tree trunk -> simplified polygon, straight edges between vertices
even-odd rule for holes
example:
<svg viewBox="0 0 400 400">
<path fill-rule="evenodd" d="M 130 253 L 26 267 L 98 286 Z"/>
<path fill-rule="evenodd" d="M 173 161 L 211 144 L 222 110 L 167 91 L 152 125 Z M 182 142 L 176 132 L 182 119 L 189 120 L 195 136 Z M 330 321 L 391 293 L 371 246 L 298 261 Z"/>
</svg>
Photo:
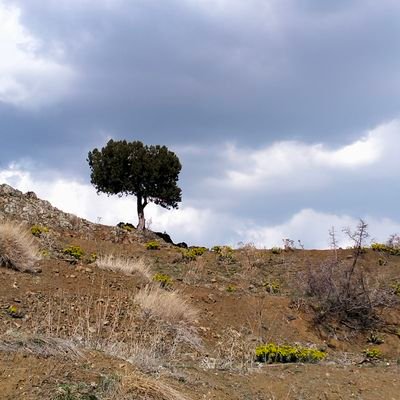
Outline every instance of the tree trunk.
<svg viewBox="0 0 400 400">
<path fill-rule="evenodd" d="M 142 231 L 145 230 L 145 222 L 144 209 L 147 204 L 147 201 L 140 196 L 138 196 L 137 199 L 137 204 L 138 222 L 137 229 Z"/>
</svg>

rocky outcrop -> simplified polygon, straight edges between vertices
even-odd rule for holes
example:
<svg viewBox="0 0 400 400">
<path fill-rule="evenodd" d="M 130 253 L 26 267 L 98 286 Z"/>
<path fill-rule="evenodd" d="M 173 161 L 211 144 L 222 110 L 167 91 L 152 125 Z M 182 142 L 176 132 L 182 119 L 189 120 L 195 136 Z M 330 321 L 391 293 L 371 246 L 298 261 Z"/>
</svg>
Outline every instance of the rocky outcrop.
<svg viewBox="0 0 400 400">
<path fill-rule="evenodd" d="M 13 219 L 33 225 L 36 224 L 58 229 L 78 230 L 84 232 L 94 229 L 95 224 L 80 218 L 72 214 L 66 213 L 52 206 L 48 201 L 39 199 L 34 192 L 30 192 L 24 193 L 6 184 L 0 185 L 0 220 L 6 220 Z"/>
</svg>

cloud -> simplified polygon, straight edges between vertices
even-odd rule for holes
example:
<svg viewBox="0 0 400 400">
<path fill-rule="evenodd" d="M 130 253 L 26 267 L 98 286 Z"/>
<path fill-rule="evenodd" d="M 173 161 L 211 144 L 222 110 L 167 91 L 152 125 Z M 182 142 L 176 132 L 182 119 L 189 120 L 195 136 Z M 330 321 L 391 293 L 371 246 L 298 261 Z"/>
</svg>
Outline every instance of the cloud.
<svg viewBox="0 0 400 400">
<path fill-rule="evenodd" d="M 324 249 L 329 248 L 330 242 L 328 233 L 334 226 L 339 246 L 346 247 L 353 244 L 349 238 L 343 233 L 342 228 L 349 228 L 354 230 L 359 223 L 359 219 L 344 214 L 340 214 L 320 212 L 312 209 L 303 209 L 295 214 L 288 220 L 280 224 L 262 227 L 262 226 L 249 227 L 245 230 L 239 231 L 238 234 L 242 236 L 245 242 L 252 242 L 258 247 L 282 247 L 282 240 L 287 238 L 297 241 L 299 239 L 306 248 Z M 368 223 L 368 230 L 371 235 L 370 240 L 376 240 L 382 242 L 386 241 L 391 234 L 400 233 L 400 223 L 394 221 L 387 218 L 377 218 L 369 216 L 365 216 L 363 220 Z"/>
<path fill-rule="evenodd" d="M 14 6 L 7 6 L 2 0 L 0 3 L 0 102 L 25 107 L 37 107 L 43 104 L 50 103 L 62 97 L 68 90 L 74 76 L 72 69 L 49 57 L 42 56 L 38 53 L 42 43 L 36 38 L 20 23 L 20 9 Z M 59 48 L 53 50 L 60 55 L 63 51 Z"/>
<path fill-rule="evenodd" d="M 282 245 L 282 239 L 287 238 L 301 241 L 307 248 L 329 248 L 328 231 L 333 225 L 336 229 L 337 236 L 340 245 L 345 247 L 351 244 L 341 231 L 343 227 L 356 227 L 359 219 L 350 215 L 319 211 L 312 209 L 302 209 L 283 222 L 275 224 L 269 223 L 263 224 L 256 224 L 253 220 L 227 212 L 221 212 L 212 208 L 212 202 L 209 208 L 197 207 L 189 203 L 176 210 L 166 210 L 151 204 L 146 209 L 146 217 L 151 229 L 157 231 L 167 231 L 176 242 L 184 241 L 190 244 L 194 244 L 211 246 L 217 244 L 227 244 L 235 246 L 240 242 L 251 242 L 262 248 Z M 136 206 L 134 197 L 126 197 L 120 198 L 113 196 L 97 195 L 93 187 L 84 183 L 54 176 L 50 179 L 36 176 L 16 165 L 12 165 L 8 168 L 0 171 L 0 183 L 7 183 L 24 192 L 32 190 L 41 198 L 49 201 L 55 206 L 64 211 L 69 212 L 92 221 L 112 225 L 116 224 L 121 221 L 136 221 Z M 369 224 L 372 237 L 379 241 L 384 241 L 393 233 L 400 232 L 400 224 L 388 218 L 365 215 L 363 219 Z"/>
<path fill-rule="evenodd" d="M 329 147 L 320 143 L 312 144 L 290 141 L 280 141 L 259 149 L 246 148 L 229 145 L 222 156 L 225 160 L 226 169 L 222 177 L 216 179 L 214 183 L 218 186 L 222 186 L 237 190 L 250 190 L 256 192 L 265 190 L 274 191 L 300 191 L 326 186 L 334 181 L 336 177 L 364 175 L 370 171 L 372 175 L 389 176 L 398 173 L 393 170 L 400 150 L 400 120 L 394 120 L 377 127 L 368 132 L 364 136 L 350 144 L 335 148 Z"/>
<path fill-rule="evenodd" d="M 136 202 L 133 196 L 120 198 L 115 196 L 98 195 L 93 187 L 84 183 L 59 177 L 55 177 L 45 180 L 41 177 L 34 176 L 28 171 L 15 164 L 0 171 L 0 183 L 6 183 L 24 192 L 33 191 L 41 198 L 49 201 L 54 206 L 64 211 L 69 212 L 91 221 L 115 226 L 119 221 L 137 221 L 136 208 Z M 189 206 L 184 206 L 177 210 L 166 210 L 150 203 L 146 208 L 146 217 L 151 229 L 157 231 L 167 231 L 175 241 L 184 241 L 190 243 L 211 243 L 219 238 L 221 233 L 222 216 L 217 217 L 212 210 L 205 208 L 200 209 Z"/>
</svg>

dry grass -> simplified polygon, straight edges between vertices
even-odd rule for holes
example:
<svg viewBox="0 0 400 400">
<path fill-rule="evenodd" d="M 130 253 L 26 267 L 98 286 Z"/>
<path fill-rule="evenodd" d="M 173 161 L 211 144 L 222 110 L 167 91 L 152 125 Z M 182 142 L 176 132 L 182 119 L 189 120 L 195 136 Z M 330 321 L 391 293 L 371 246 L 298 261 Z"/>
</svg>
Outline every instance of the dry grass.
<svg viewBox="0 0 400 400">
<path fill-rule="evenodd" d="M 142 309 L 146 313 L 153 317 L 172 324 L 177 324 L 182 323 L 193 324 L 198 315 L 198 311 L 190 304 L 189 300 L 184 297 L 181 293 L 177 291 L 169 292 L 154 286 L 152 287 L 148 287 L 140 291 L 135 297 L 135 301 Z"/>
<path fill-rule="evenodd" d="M 26 230 L 22 225 L 9 222 L 0 224 L 0 265 L 22 272 L 37 272 L 34 267 L 39 258 L 38 254 L 38 250 L 34 242 L 34 239 L 29 231 Z"/>
<path fill-rule="evenodd" d="M 176 390 L 159 379 L 143 375 L 139 373 L 131 373 L 123 377 L 122 377 L 117 388 L 107 398 L 107 400 L 130 400 L 134 399 L 141 400 L 189 400 L 189 398 L 183 395 Z"/>
<path fill-rule="evenodd" d="M 43 336 L 33 335 L 12 334 L 3 335 L 0 339 L 0 351 L 9 352 L 20 352 L 32 354 L 42 357 L 56 356 L 71 359 L 76 359 L 82 357 L 82 354 L 74 343 L 68 340 L 57 338 L 52 338 Z"/>
<path fill-rule="evenodd" d="M 151 276 L 152 276 L 150 267 L 147 265 L 143 259 L 134 260 L 127 258 L 110 255 L 100 256 L 96 261 L 96 265 L 100 268 L 123 273 L 129 275 L 137 274 L 140 275 L 148 281 L 151 281 Z"/>
<path fill-rule="evenodd" d="M 79 295 L 69 295 L 61 291 L 49 298 L 38 299 L 30 306 L 33 318 L 29 319 L 26 328 L 37 335 L 65 339 L 69 339 L 79 347 L 85 349 L 96 349 L 112 356 L 126 360 L 146 372 L 156 372 L 163 366 L 167 365 L 183 351 L 200 348 L 200 340 L 193 328 L 184 324 L 171 324 L 142 311 L 131 293 L 121 291 L 116 295 L 110 296 L 109 289 L 101 287 L 100 293 Z"/>
</svg>

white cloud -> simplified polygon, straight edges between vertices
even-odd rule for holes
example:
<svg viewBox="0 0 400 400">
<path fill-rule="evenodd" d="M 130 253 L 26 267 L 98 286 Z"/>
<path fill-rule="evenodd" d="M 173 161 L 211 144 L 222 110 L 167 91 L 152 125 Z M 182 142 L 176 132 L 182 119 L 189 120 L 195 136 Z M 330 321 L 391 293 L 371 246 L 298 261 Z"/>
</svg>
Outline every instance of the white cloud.
<svg viewBox="0 0 400 400">
<path fill-rule="evenodd" d="M 221 244 L 235 245 L 239 242 L 251 242 L 260 247 L 281 246 L 283 238 L 299 239 L 305 244 L 306 248 L 325 248 L 329 247 L 328 231 L 333 225 L 336 229 L 341 246 L 346 246 L 350 244 L 340 230 L 344 227 L 356 227 L 358 219 L 348 215 L 340 215 L 316 211 L 312 209 L 305 209 L 298 212 L 286 221 L 279 224 L 263 226 L 256 225 L 238 216 L 234 216 L 217 212 L 210 208 L 198 208 L 190 206 L 184 206 L 177 210 L 166 210 L 151 204 L 146 209 L 146 216 L 152 230 L 168 232 L 175 241 L 184 241 L 190 244 L 208 245 Z M 97 195 L 95 189 L 90 185 L 57 177 L 48 181 L 36 177 L 17 165 L 13 165 L 8 168 L 0 171 L 0 183 L 7 183 L 23 192 L 33 191 L 41 198 L 49 201 L 53 205 L 64 211 L 69 212 L 92 221 L 112 225 L 122 221 L 135 223 L 137 219 L 135 199 L 133 196 L 120 198 L 116 196 Z M 380 241 L 385 241 L 391 233 L 400 232 L 400 224 L 386 218 L 375 218 L 367 215 L 363 218 L 369 224 L 371 236 Z"/>
<path fill-rule="evenodd" d="M 338 174 L 358 174 L 365 175 L 366 171 L 375 174 L 392 175 L 400 149 L 400 120 L 395 120 L 389 123 L 383 124 L 368 132 L 355 142 L 338 148 L 330 148 L 322 144 L 309 144 L 291 141 L 276 142 L 271 145 L 261 149 L 251 149 L 239 148 L 234 145 L 229 145 L 223 155 L 224 160 L 227 167 L 223 177 L 213 183 L 237 190 L 249 189 L 253 191 L 258 191 L 266 189 L 276 191 L 292 191 L 325 186 L 336 178 Z"/>
<path fill-rule="evenodd" d="M 41 198 L 49 201 L 54 206 L 64 211 L 69 212 L 94 222 L 100 222 L 104 224 L 114 225 L 121 221 L 137 223 L 136 202 L 133 196 L 119 198 L 118 196 L 97 195 L 96 190 L 90 185 L 61 178 L 50 180 L 44 180 L 33 176 L 27 171 L 14 164 L 8 168 L 0 171 L 0 183 L 6 183 L 24 192 L 33 191 Z M 150 203 L 146 209 L 147 223 L 151 222 L 151 229 L 157 231 L 167 231 L 175 241 L 185 241 L 189 243 L 203 243 L 203 240 L 209 241 L 218 236 L 215 232 L 207 237 L 208 228 L 212 222 L 216 220 L 214 213 L 208 209 L 198 209 L 190 206 L 181 208 L 177 210 L 166 210 Z"/>
<path fill-rule="evenodd" d="M 354 230 L 359 223 L 359 219 L 353 217 L 348 215 L 339 215 L 332 213 L 319 212 L 312 209 L 305 209 L 300 211 L 283 223 L 271 226 L 259 227 L 261 226 L 250 227 L 237 233 L 243 237 L 245 242 L 252 242 L 258 247 L 270 247 L 277 246 L 282 247 L 282 240 L 288 238 L 296 241 L 299 240 L 308 248 L 323 249 L 329 248 L 329 230 L 334 226 L 339 246 L 346 247 L 352 244 L 348 237 L 342 232 L 342 228 L 349 228 Z M 368 230 L 371 236 L 369 240 L 376 240 L 382 242 L 386 241 L 391 234 L 396 233 L 400 233 L 400 224 L 387 218 L 377 218 L 366 216 L 362 219 L 368 224 Z"/>
<path fill-rule="evenodd" d="M 54 101 L 67 93 L 75 74 L 70 67 L 61 64 L 55 60 L 39 54 L 41 42 L 29 33 L 20 22 L 20 10 L 13 6 L 6 6 L 4 2 L 0 0 L 0 102 L 26 107 L 35 107 Z M 61 54 L 62 50 L 58 49 L 57 53 Z"/>
</svg>

